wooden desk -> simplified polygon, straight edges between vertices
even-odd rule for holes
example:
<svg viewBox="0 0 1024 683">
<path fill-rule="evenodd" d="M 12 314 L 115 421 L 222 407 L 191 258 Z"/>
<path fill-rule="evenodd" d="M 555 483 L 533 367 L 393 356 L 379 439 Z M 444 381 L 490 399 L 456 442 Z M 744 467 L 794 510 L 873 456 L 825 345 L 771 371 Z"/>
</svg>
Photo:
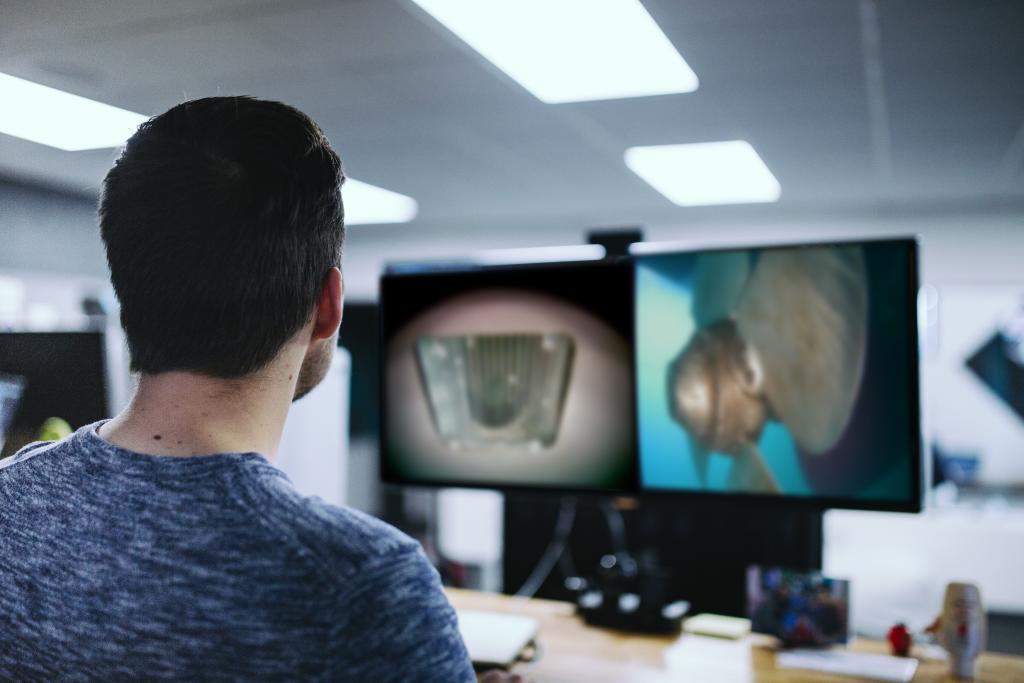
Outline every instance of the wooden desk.
<svg viewBox="0 0 1024 683">
<path fill-rule="evenodd" d="M 568 603 L 534 599 L 524 600 L 502 595 L 455 589 L 447 589 L 451 602 L 457 609 L 480 610 L 523 615 L 538 619 L 540 623 L 539 643 L 541 652 L 537 661 L 519 665 L 514 670 L 535 683 L 678 683 L 682 681 L 698 683 L 839 683 L 855 679 L 815 672 L 776 668 L 774 653 L 767 640 L 754 636 L 746 641 L 710 641 L 689 636 L 635 636 L 587 626 L 574 615 L 574 606 Z M 978 659 L 978 681 L 985 683 L 1024 683 L 1024 658 L 986 653 Z M 929 660 L 920 662 L 914 681 L 929 683 L 954 681 L 944 661 Z M 853 646 L 855 650 L 885 653 L 884 643 L 859 641 Z"/>
</svg>

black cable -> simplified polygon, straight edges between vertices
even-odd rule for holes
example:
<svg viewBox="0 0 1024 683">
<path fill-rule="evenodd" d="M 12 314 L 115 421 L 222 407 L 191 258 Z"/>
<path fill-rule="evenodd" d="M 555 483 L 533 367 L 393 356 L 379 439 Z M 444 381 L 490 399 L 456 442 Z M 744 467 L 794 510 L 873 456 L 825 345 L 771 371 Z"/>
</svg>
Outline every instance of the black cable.
<svg viewBox="0 0 1024 683">
<path fill-rule="evenodd" d="M 614 506 L 611 501 L 604 501 L 601 506 L 609 529 L 611 544 L 613 553 L 617 556 L 626 554 L 627 550 L 625 526 L 624 519 L 621 511 Z"/>
<path fill-rule="evenodd" d="M 534 569 L 515 594 L 516 597 L 528 598 L 534 596 L 565 552 L 569 535 L 572 529 L 576 513 L 576 497 L 567 496 L 562 498 L 559 515 L 556 521 L 552 538 Z"/>
</svg>

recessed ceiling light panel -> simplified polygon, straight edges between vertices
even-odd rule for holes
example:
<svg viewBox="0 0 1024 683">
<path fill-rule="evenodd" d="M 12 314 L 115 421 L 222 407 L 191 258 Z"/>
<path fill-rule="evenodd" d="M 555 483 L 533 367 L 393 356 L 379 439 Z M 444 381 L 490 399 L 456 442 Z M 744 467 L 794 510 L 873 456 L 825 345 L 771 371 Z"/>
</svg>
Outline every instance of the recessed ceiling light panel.
<svg viewBox="0 0 1024 683">
<path fill-rule="evenodd" d="M 419 6 L 492 63 L 545 103 L 555 103 L 610 99 L 689 92 L 698 89 L 698 78 L 639 0 L 412 0 Z"/>
<path fill-rule="evenodd" d="M 5 134 L 68 151 L 109 148 L 121 146 L 148 117 L 143 115 L 6 74 L 0 73 L 0 132 Z"/>
<path fill-rule="evenodd" d="M 342 189 L 345 212 L 345 221 L 346 225 L 367 224 L 404 223 L 413 220 L 418 212 L 418 203 L 411 197 L 350 178 L 345 180 Z"/>
<path fill-rule="evenodd" d="M 630 169 L 676 205 L 691 206 L 770 202 L 778 201 L 781 193 L 780 184 L 751 145 L 741 140 L 715 142 L 639 147 L 629 148 L 625 154 L 625 162 Z"/>
</svg>

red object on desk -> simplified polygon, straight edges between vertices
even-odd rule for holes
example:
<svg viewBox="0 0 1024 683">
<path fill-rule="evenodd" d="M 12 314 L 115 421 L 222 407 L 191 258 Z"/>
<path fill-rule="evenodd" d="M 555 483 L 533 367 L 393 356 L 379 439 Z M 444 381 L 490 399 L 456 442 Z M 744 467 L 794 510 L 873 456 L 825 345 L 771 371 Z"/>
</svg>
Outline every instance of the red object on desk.
<svg viewBox="0 0 1024 683">
<path fill-rule="evenodd" d="M 888 632 L 887 639 L 894 655 L 904 657 L 909 655 L 912 645 L 912 637 L 905 624 L 899 623 L 892 627 Z"/>
</svg>

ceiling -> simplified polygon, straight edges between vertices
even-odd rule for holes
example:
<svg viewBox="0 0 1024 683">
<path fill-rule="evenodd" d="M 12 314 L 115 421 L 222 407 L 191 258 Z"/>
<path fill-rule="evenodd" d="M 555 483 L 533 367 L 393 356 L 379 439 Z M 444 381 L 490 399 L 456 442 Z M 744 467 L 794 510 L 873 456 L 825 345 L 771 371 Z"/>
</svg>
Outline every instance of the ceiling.
<svg viewBox="0 0 1024 683">
<path fill-rule="evenodd" d="M 325 128 L 352 176 L 414 197 L 420 202 L 420 226 L 541 218 L 595 225 L 673 219 L 694 210 L 676 207 L 628 171 L 621 155 L 630 146 L 743 138 L 755 147 L 782 184 L 782 199 L 772 210 L 862 209 L 881 205 L 906 207 L 1007 206 L 1024 210 L 1024 4 L 1013 0 L 911 0 L 877 3 L 870 0 L 642 0 L 701 80 L 695 93 L 587 103 L 544 105 L 406 0 L 131 0 L 103 2 L 0 0 L 0 71 L 152 115 L 184 99 L 216 94 L 249 94 L 286 101 L 306 111 Z M 0 175 L 88 194 L 95 193 L 115 151 L 65 152 L 0 135 Z"/>
</svg>

